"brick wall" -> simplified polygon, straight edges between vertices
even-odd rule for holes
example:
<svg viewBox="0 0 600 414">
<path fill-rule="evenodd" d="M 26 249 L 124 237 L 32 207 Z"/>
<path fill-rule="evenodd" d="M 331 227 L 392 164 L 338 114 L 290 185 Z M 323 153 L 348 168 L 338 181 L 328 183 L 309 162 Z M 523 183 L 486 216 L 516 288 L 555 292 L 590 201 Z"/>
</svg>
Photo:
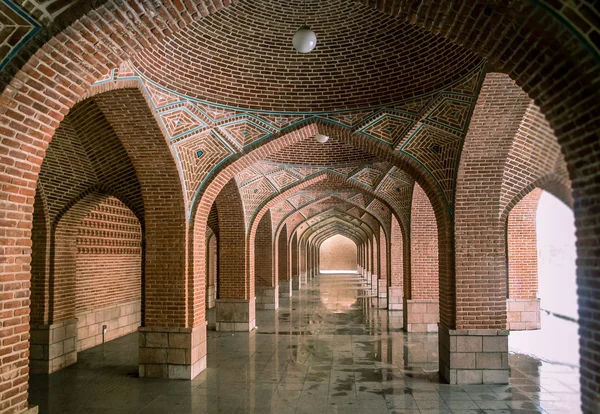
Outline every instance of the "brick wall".
<svg viewBox="0 0 600 414">
<path fill-rule="evenodd" d="M 76 241 L 77 254 L 76 263 L 75 311 L 79 312 L 99 309 L 122 303 L 141 299 L 141 228 L 138 220 L 128 208 L 120 201 L 114 197 L 110 197 L 90 211 L 77 228 Z"/>
<path fill-rule="evenodd" d="M 320 270 L 348 270 L 355 271 L 357 266 L 357 256 L 356 245 L 353 241 L 346 237 L 341 235 L 335 235 L 324 241 L 320 246 Z"/>
</svg>

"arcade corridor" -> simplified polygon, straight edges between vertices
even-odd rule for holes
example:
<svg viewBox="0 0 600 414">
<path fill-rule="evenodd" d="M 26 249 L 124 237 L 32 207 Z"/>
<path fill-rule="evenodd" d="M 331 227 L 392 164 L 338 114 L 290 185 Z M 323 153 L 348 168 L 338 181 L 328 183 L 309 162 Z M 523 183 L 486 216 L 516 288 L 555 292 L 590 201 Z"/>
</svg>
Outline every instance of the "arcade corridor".
<svg viewBox="0 0 600 414">
<path fill-rule="evenodd" d="M 30 397 L 32 402 L 39 405 L 40 413 L 211 413 L 421 413 L 577 413 L 579 379 L 577 368 L 551 364 L 523 355 L 510 355 L 511 376 L 509 385 L 440 385 L 437 370 L 437 335 L 402 332 L 402 312 L 391 312 L 373 307 L 368 285 L 355 274 L 321 274 L 296 296 L 281 303 L 277 311 L 257 311 L 257 329 L 249 333 L 208 332 L 208 368 L 192 381 L 175 381 L 137 378 L 137 334 L 132 334 L 80 353 L 76 364 L 48 376 L 35 374 L 31 380 Z"/>
</svg>

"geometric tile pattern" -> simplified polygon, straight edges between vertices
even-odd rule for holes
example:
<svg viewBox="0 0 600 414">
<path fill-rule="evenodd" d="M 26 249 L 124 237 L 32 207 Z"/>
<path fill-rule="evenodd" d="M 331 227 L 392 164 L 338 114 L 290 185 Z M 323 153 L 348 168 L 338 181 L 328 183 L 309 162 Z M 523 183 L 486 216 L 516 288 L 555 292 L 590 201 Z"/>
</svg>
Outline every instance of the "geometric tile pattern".
<svg viewBox="0 0 600 414">
<path fill-rule="evenodd" d="M 269 173 L 268 177 L 271 181 L 271 182 L 275 184 L 278 189 L 279 190 L 301 180 L 297 175 L 293 174 L 289 171 L 284 169 L 270 174 Z"/>
<path fill-rule="evenodd" d="M 300 193 L 298 194 L 293 196 L 289 198 L 288 199 L 289 202 L 297 209 L 306 204 L 314 200 L 314 198 L 304 194 Z"/>
<path fill-rule="evenodd" d="M 464 131 L 467 125 L 467 121 L 470 113 L 471 107 L 469 103 L 449 99 L 445 99 L 442 103 L 438 105 L 432 113 L 428 115 L 427 119 L 450 127 L 460 131 Z"/>
<path fill-rule="evenodd" d="M 263 177 L 261 177 L 247 184 L 240 189 L 241 196 L 244 206 L 246 221 L 246 225 L 249 225 L 249 220 L 262 202 L 277 191 L 267 179 Z"/>
<path fill-rule="evenodd" d="M 237 143 L 239 147 L 243 148 L 271 134 L 271 132 L 253 122 L 243 119 L 241 120 L 237 120 L 233 122 L 220 125 L 219 127 L 227 136 L 231 138 Z"/>
<path fill-rule="evenodd" d="M 171 139 L 175 139 L 181 136 L 189 133 L 201 128 L 206 127 L 206 123 L 203 122 L 198 115 L 193 113 L 193 107 L 191 110 L 185 106 L 180 106 L 165 112 L 161 112 L 160 115 L 162 121 Z"/>
<path fill-rule="evenodd" d="M 377 193 L 382 195 L 391 205 L 395 206 L 399 213 L 408 221 L 410 217 L 411 202 L 412 192 L 414 181 L 411 177 L 404 173 L 399 172 L 405 176 L 404 179 L 400 179 L 396 174 L 388 174 L 381 182 L 377 189 Z"/>
<path fill-rule="evenodd" d="M 448 203 L 453 203 L 453 197 L 455 186 L 455 179 L 460 152 L 463 140 L 463 137 L 428 125 L 422 125 L 416 133 L 406 142 L 402 148 L 403 151 L 417 159 L 424 165 L 437 181 L 444 192 Z"/>
<path fill-rule="evenodd" d="M 352 177 L 352 179 L 371 188 L 375 186 L 383 174 L 379 171 L 371 168 L 364 168 Z"/>
<path fill-rule="evenodd" d="M 277 226 L 286 215 L 295 210 L 293 206 L 286 200 L 285 200 L 270 208 L 273 230 L 277 229 Z"/>
<path fill-rule="evenodd" d="M 188 203 L 192 201 L 203 179 L 207 176 L 212 169 L 224 159 L 233 154 L 232 150 L 210 131 L 204 131 L 186 140 L 173 144 L 180 161 L 184 179 L 186 184 L 186 192 Z"/>
<path fill-rule="evenodd" d="M 391 213 L 388 207 L 380 201 L 377 199 L 373 199 L 373 201 L 368 205 L 367 210 L 368 210 L 374 214 L 378 215 L 380 217 L 385 221 L 383 222 L 389 222 L 391 219 Z"/>
<path fill-rule="evenodd" d="M 40 24 L 32 18 L 16 4 L 9 0 L 3 0 L 0 4 L 0 32 L 2 35 L 0 38 L 0 71 L 5 67 L 12 58 L 40 29 Z"/>
<path fill-rule="evenodd" d="M 443 90 L 383 106 L 327 113 L 283 113 L 235 108 L 214 104 L 178 94 L 148 80 L 129 62 L 125 61 L 97 82 L 138 80 L 160 119 L 160 125 L 171 143 L 182 174 L 189 209 L 196 194 L 202 191 L 209 173 L 228 158 L 260 140 L 307 119 L 314 119 L 333 123 L 352 132 L 376 139 L 418 160 L 436 179 L 447 194 L 449 203 L 452 202 L 456 164 L 470 112 L 476 99 L 475 94 L 480 81 L 483 65 L 466 75 L 458 82 Z M 264 188 L 273 187 L 274 191 L 296 183 L 300 179 L 328 169 L 346 177 L 353 174 L 353 180 L 372 189 L 378 186 L 387 191 L 386 198 L 399 212 L 403 207 L 389 200 L 400 201 L 388 173 L 389 166 L 383 165 L 366 169 L 364 165 L 373 162 L 373 157 L 352 146 L 342 139 L 331 137 L 329 144 L 348 147 L 339 150 L 354 151 L 353 158 L 342 162 L 328 162 L 320 166 L 305 161 L 299 165 L 286 165 L 283 171 L 281 163 L 259 162 L 236 177 L 238 185 L 246 186 L 261 176 L 268 176 L 267 184 L 261 181 Z M 32 27 L 36 22 L 29 22 L 13 10 L 13 27 Z M 252 204 L 265 199 L 257 195 L 247 199 Z M 0 0 L 7 4 L 12 3 L 7 0 Z M 372 200 L 362 200 L 367 204 Z"/>
<path fill-rule="evenodd" d="M 155 108 L 159 109 L 181 101 L 179 97 L 162 88 L 156 86 L 149 82 L 145 82 L 144 86 Z M 126 71 L 124 67 L 124 70 L 119 72 L 119 76 L 125 76 Z"/>
<path fill-rule="evenodd" d="M 373 121 L 365 127 L 361 128 L 360 132 L 379 139 L 393 146 L 393 144 L 403 137 L 412 124 L 411 120 L 402 118 L 396 115 L 384 114 Z"/>
</svg>

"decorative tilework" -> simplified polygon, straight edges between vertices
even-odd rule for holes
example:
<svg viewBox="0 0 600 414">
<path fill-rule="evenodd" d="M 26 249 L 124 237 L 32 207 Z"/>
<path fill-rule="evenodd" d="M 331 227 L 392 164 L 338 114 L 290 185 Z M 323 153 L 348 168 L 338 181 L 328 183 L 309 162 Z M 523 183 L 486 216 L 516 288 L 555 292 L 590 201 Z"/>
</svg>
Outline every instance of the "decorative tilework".
<svg viewBox="0 0 600 414">
<path fill-rule="evenodd" d="M 304 194 L 300 193 L 300 194 L 288 198 L 288 201 L 297 209 L 306 204 L 314 200 L 314 198 Z"/>
<path fill-rule="evenodd" d="M 271 125 L 276 129 L 280 130 L 288 127 L 301 121 L 307 117 L 301 116 L 279 115 L 275 114 L 271 115 L 267 114 L 261 114 L 260 116 L 263 120 Z"/>
<path fill-rule="evenodd" d="M 175 103 L 180 102 L 180 98 L 177 96 L 170 93 L 164 89 L 158 87 L 149 82 L 146 82 L 145 85 L 146 90 L 155 108 L 160 108 Z"/>
<path fill-rule="evenodd" d="M 407 143 L 403 146 L 402 151 L 412 156 L 421 162 L 431 173 L 440 185 L 446 197 L 448 203 L 452 203 L 455 184 L 456 171 L 463 140 L 463 136 L 453 134 L 428 125 L 423 125 Z"/>
<path fill-rule="evenodd" d="M 409 176 L 402 172 L 397 172 L 395 174 L 390 173 L 385 177 L 377 188 L 377 192 L 391 204 L 407 221 L 410 217 L 412 190 L 415 181 Z M 399 173 L 405 176 L 401 179 L 397 178 Z"/>
<path fill-rule="evenodd" d="M 366 208 L 366 202 L 364 197 L 362 193 L 360 193 L 348 199 L 351 201 L 356 204 L 364 208 L 365 206 Z"/>
<path fill-rule="evenodd" d="M 119 79 L 127 78 L 136 77 L 136 73 L 132 67 L 127 61 L 122 61 L 117 69 L 116 78 Z"/>
<path fill-rule="evenodd" d="M 304 177 L 306 177 L 319 172 L 323 171 L 323 169 L 322 168 L 308 167 L 295 167 L 292 169 Z"/>
<path fill-rule="evenodd" d="M 174 148 L 180 162 L 185 183 L 188 205 L 192 201 L 202 182 L 213 168 L 233 153 L 223 142 L 210 131 L 205 131 L 194 136 L 184 141 L 174 144 Z M 197 155 L 202 150 L 202 157 Z"/>
<path fill-rule="evenodd" d="M 364 168 L 353 176 L 352 179 L 373 189 L 383 174 L 379 171 L 371 168 Z"/>
<path fill-rule="evenodd" d="M 199 115 L 193 106 L 189 107 L 185 105 L 160 113 L 160 116 L 164 126 L 170 138 L 175 139 L 189 133 L 207 126 L 207 124 L 201 120 Z"/>
<path fill-rule="evenodd" d="M 372 111 L 359 111 L 361 112 L 356 112 L 337 114 L 328 115 L 327 118 L 335 122 L 343 125 L 349 128 L 352 128 L 356 126 L 372 114 Z"/>
<path fill-rule="evenodd" d="M 357 169 L 358 166 L 354 165 L 356 166 L 349 166 L 333 168 L 329 169 L 332 171 L 343 175 L 347 177 L 353 172 Z"/>
<path fill-rule="evenodd" d="M 238 183 L 238 186 L 242 186 L 246 184 L 250 181 L 260 176 L 261 174 L 251 167 L 249 167 L 241 171 L 238 175 L 237 173 L 236 179 Z"/>
<path fill-rule="evenodd" d="M 451 99 L 445 99 L 434 109 L 432 113 L 428 115 L 427 119 L 450 127 L 460 131 L 464 132 L 466 128 L 469 115 L 472 107 L 469 103 Z"/>
<path fill-rule="evenodd" d="M 465 94 L 472 95 L 476 92 L 479 82 L 481 71 L 475 71 L 468 75 L 460 82 L 455 86 L 451 88 L 451 91 Z"/>
<path fill-rule="evenodd" d="M 431 104 L 434 99 L 434 96 L 427 96 L 427 97 L 410 100 L 410 101 L 394 106 L 397 109 L 406 111 L 415 114 L 420 114 Z"/>
<path fill-rule="evenodd" d="M 4 68 L 16 53 L 41 29 L 41 25 L 19 6 L 11 0 L 0 0 L 0 33 L 2 33 L 0 47 L 0 71 Z"/>
<path fill-rule="evenodd" d="M 250 219 L 262 203 L 266 199 L 277 191 L 269 181 L 265 177 L 261 177 L 247 184 L 240 189 L 242 199 L 244 206 L 246 221 L 246 225 L 249 225 Z"/>
<path fill-rule="evenodd" d="M 249 120 L 244 119 L 240 119 L 232 122 L 223 124 L 219 126 L 220 130 L 224 132 L 229 137 L 242 148 L 246 147 L 251 144 L 270 135 L 270 131 Z"/>
<path fill-rule="evenodd" d="M 360 132 L 383 141 L 391 145 L 392 145 L 403 137 L 412 124 L 412 120 L 403 118 L 397 115 L 383 114 L 372 121 L 366 126 L 361 129 Z"/>
<path fill-rule="evenodd" d="M 294 206 L 290 204 L 287 200 L 281 202 L 270 208 L 273 227 L 275 230 L 279 224 L 284 217 L 291 212 L 295 210 Z"/>
<path fill-rule="evenodd" d="M 271 174 L 268 176 L 271 181 L 275 183 L 278 189 L 281 189 L 301 180 L 299 177 L 291 173 L 290 171 L 284 169 Z"/>
</svg>

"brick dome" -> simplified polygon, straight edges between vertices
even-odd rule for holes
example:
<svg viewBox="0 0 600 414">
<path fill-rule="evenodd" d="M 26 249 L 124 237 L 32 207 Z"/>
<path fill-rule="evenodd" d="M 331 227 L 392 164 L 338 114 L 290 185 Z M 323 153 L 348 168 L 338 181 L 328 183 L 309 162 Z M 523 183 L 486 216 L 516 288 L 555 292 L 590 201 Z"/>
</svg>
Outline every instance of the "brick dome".
<svg viewBox="0 0 600 414">
<path fill-rule="evenodd" d="M 203 100 L 242 108 L 281 111 L 328 111 L 388 104 L 437 90 L 459 79 L 480 62 L 479 58 L 464 48 L 356 2 L 341 0 L 324 1 L 306 0 L 307 22 L 319 37 L 316 49 L 310 54 L 298 54 L 291 45 L 292 34 L 305 22 L 301 1 L 258 0 L 239 3 L 190 25 L 183 30 L 137 55 L 135 65 L 146 77 L 179 93 Z"/>
</svg>

